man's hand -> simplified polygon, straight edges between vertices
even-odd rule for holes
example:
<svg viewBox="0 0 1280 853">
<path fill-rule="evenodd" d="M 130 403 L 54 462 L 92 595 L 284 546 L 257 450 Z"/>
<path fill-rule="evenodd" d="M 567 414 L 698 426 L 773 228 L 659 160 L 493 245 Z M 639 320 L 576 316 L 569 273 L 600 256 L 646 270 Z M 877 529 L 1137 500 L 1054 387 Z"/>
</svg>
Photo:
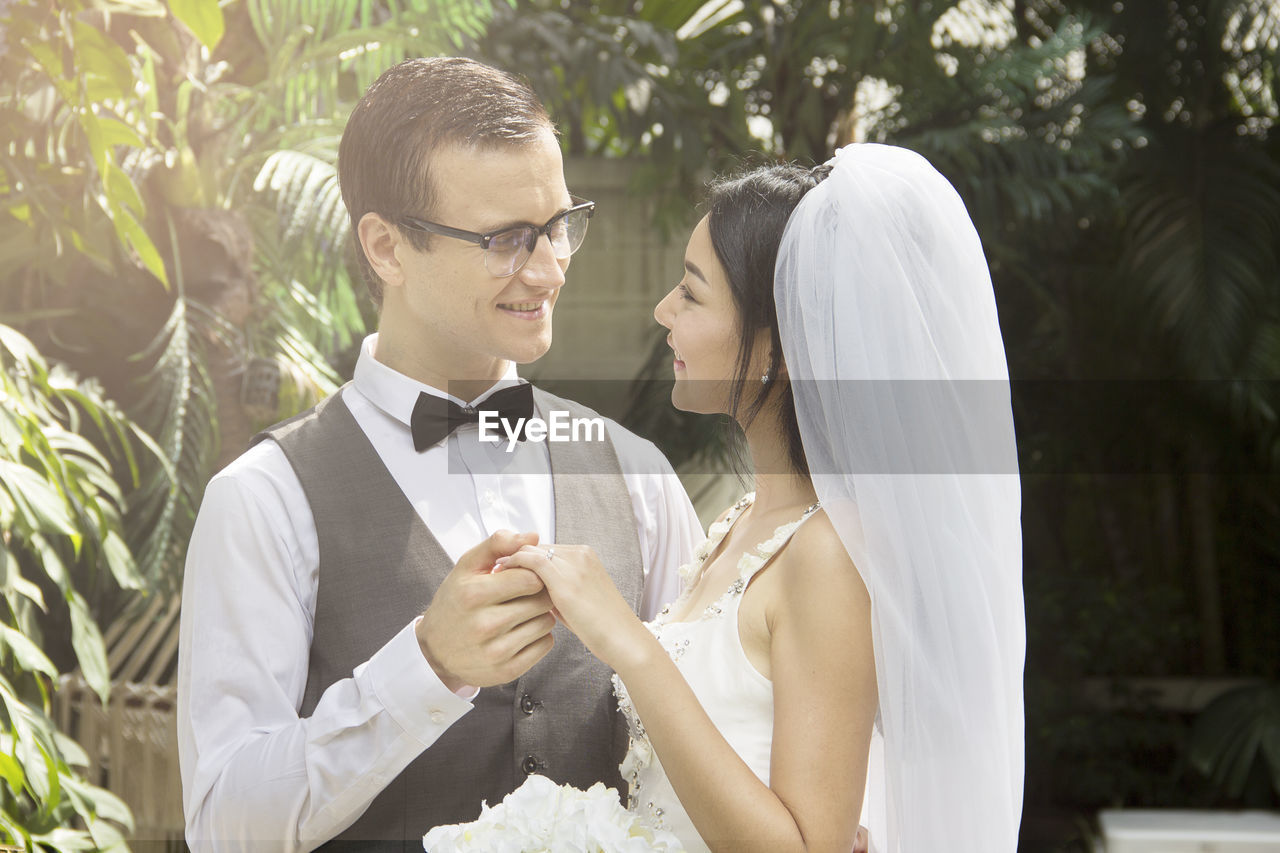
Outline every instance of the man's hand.
<svg viewBox="0 0 1280 853">
<path fill-rule="evenodd" d="M 550 598 L 537 574 L 522 568 L 490 573 L 495 561 L 537 541 L 537 533 L 517 534 L 499 530 L 464 555 L 441 584 L 416 627 L 417 637 L 425 658 L 448 689 L 455 691 L 467 685 L 483 687 L 506 683 L 519 677 L 550 651 L 554 642 L 550 632 L 555 624 Z"/>
<path fill-rule="evenodd" d="M 559 618 L 570 631 L 574 632 L 592 654 L 622 675 L 625 664 L 638 662 L 625 659 L 653 639 L 622 596 L 598 556 L 590 546 L 555 543 L 553 560 L 547 548 L 527 546 L 512 555 L 498 560 L 502 572 L 533 570 L 545 585 Z"/>
</svg>

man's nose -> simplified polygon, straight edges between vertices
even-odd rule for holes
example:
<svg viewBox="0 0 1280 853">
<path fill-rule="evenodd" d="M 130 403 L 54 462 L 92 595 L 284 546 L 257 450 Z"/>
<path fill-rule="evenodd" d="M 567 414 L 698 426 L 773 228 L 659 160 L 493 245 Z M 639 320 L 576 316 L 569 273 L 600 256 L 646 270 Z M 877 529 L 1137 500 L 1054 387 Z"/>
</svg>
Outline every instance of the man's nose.
<svg viewBox="0 0 1280 853">
<path fill-rule="evenodd" d="M 565 271 L 568 265 L 569 259 L 562 260 L 557 258 L 549 236 L 542 233 L 537 239 L 532 254 L 518 274 L 529 285 L 550 289 L 560 288 L 565 282 Z"/>
</svg>

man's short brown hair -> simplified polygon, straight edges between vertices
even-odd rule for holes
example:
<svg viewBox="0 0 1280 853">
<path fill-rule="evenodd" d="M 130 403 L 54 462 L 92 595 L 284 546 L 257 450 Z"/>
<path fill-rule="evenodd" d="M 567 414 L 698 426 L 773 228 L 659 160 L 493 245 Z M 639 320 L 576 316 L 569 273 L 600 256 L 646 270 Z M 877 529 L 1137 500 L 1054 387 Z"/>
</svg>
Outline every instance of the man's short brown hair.
<svg viewBox="0 0 1280 853">
<path fill-rule="evenodd" d="M 556 130 L 542 103 L 526 82 L 502 71 L 460 56 L 409 59 L 387 70 L 371 85 L 350 116 L 340 144 L 338 166 L 340 189 L 350 217 L 356 253 L 367 285 L 375 303 L 381 305 L 383 283 L 371 267 L 355 231 L 365 213 L 375 212 L 392 224 L 407 215 L 431 220 L 437 196 L 437 182 L 450 176 L 432 174 L 433 154 L 445 145 L 484 149 L 528 144 L 541 133 Z M 427 248 L 430 235 L 406 228 L 405 237 L 419 250 Z"/>
</svg>

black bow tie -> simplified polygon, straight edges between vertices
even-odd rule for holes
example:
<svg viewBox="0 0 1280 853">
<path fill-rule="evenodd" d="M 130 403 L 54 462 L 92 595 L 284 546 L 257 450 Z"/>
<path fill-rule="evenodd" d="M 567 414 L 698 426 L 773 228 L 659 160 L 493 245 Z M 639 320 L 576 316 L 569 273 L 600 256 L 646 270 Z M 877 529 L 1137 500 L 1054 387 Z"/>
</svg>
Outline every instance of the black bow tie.
<svg viewBox="0 0 1280 853">
<path fill-rule="evenodd" d="M 525 424 L 534 412 L 533 388 L 531 384 L 523 383 L 496 392 L 474 407 L 463 407 L 450 400 L 421 391 L 411 417 L 411 427 L 415 450 L 420 452 L 440 442 L 461 425 L 479 422 L 481 412 L 497 412 L 501 421 L 508 422 L 513 429 L 520 423 L 517 439 L 524 441 Z"/>
</svg>

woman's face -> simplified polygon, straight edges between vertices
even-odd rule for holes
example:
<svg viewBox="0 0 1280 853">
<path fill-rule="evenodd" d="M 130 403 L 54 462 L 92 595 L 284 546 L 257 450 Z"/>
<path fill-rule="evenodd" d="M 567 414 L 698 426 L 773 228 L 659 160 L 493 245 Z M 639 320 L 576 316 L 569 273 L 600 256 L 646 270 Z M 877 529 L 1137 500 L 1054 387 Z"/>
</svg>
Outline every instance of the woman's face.
<svg viewBox="0 0 1280 853">
<path fill-rule="evenodd" d="M 673 405 L 680 410 L 707 413 L 728 412 L 733 378 L 737 364 L 739 347 L 738 316 L 725 272 L 717 258 L 709 235 L 708 221 L 705 216 L 692 232 L 685 254 L 683 277 L 655 308 L 654 318 L 669 331 L 667 341 L 674 351 L 673 369 L 676 381 L 672 395 Z"/>
</svg>

